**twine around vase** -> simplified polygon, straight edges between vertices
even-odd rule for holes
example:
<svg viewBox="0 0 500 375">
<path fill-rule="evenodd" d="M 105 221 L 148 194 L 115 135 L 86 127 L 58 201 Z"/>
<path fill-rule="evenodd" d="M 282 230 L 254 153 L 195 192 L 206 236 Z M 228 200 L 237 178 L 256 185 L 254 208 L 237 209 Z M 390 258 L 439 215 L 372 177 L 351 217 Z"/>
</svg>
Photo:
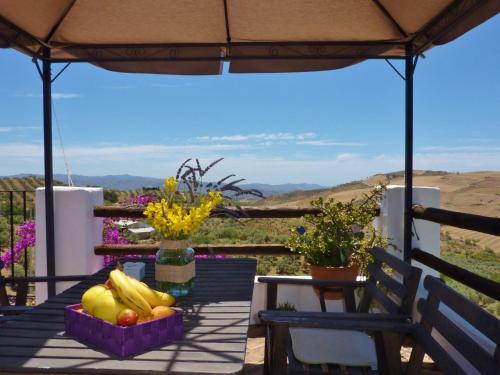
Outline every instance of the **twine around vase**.
<svg viewBox="0 0 500 375">
<path fill-rule="evenodd" d="M 184 265 L 155 264 L 155 279 L 159 281 L 177 283 L 185 283 L 191 280 L 195 275 L 195 262 L 194 260 L 189 263 Z M 176 250 L 185 249 L 191 247 L 192 243 L 189 239 L 177 240 L 162 239 L 159 246 L 161 250 Z"/>
</svg>

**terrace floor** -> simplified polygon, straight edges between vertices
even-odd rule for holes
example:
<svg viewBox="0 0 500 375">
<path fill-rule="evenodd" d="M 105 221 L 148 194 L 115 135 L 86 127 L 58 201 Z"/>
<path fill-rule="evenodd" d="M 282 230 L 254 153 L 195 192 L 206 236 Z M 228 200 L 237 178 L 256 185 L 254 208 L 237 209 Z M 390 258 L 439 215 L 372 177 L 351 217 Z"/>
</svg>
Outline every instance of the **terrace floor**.
<svg viewBox="0 0 500 375">
<path fill-rule="evenodd" d="M 264 349 L 264 338 L 260 337 L 248 338 L 245 362 L 245 375 L 263 375 Z M 443 373 L 436 369 L 432 360 L 426 355 L 424 359 L 424 367 L 421 373 L 423 375 L 436 375 Z M 411 352 L 411 348 L 407 347 L 403 347 L 401 353 L 403 364 L 408 362 Z"/>
</svg>

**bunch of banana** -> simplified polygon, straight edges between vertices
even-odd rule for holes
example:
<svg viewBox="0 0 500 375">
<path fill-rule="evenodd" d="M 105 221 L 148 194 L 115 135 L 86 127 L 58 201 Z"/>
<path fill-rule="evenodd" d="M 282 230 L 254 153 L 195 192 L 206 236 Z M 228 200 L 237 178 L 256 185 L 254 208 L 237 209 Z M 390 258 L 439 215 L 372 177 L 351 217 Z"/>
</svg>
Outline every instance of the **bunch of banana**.
<svg viewBox="0 0 500 375">
<path fill-rule="evenodd" d="M 139 293 L 153 308 L 159 306 L 172 306 L 175 302 L 175 298 L 169 294 L 165 293 L 152 289 L 146 284 L 140 281 L 133 277 L 126 275 L 129 280 L 133 286 Z"/>
<path fill-rule="evenodd" d="M 135 311 L 142 316 L 150 316 L 154 307 L 159 306 L 171 306 L 176 301 L 173 297 L 167 294 L 151 289 L 145 284 L 134 278 L 127 275 L 119 269 L 111 270 L 109 277 L 112 287 L 117 293 L 122 302 L 131 309 Z"/>
</svg>

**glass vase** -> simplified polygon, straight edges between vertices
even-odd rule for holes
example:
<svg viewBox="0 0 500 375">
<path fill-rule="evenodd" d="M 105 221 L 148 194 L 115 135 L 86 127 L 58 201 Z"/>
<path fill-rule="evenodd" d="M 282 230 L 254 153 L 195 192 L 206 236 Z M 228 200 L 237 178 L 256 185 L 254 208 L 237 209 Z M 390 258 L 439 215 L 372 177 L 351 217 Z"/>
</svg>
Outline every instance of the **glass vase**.
<svg viewBox="0 0 500 375">
<path fill-rule="evenodd" d="M 193 286 L 195 274 L 195 264 L 194 251 L 189 240 L 162 240 L 160 243 L 160 249 L 156 252 L 155 270 L 156 289 L 169 294 L 175 297 L 185 296 L 191 292 Z"/>
</svg>

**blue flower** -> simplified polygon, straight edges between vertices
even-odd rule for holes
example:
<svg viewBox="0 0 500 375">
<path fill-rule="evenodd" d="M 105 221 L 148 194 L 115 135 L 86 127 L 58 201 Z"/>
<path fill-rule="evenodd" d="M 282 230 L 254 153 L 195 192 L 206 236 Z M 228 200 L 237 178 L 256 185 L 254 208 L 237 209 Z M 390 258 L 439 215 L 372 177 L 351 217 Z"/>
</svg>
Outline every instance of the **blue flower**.
<svg viewBox="0 0 500 375">
<path fill-rule="evenodd" d="M 296 228 L 297 233 L 301 235 L 305 235 L 304 234 L 306 231 L 305 227 L 301 226 L 300 226 Z"/>
</svg>

